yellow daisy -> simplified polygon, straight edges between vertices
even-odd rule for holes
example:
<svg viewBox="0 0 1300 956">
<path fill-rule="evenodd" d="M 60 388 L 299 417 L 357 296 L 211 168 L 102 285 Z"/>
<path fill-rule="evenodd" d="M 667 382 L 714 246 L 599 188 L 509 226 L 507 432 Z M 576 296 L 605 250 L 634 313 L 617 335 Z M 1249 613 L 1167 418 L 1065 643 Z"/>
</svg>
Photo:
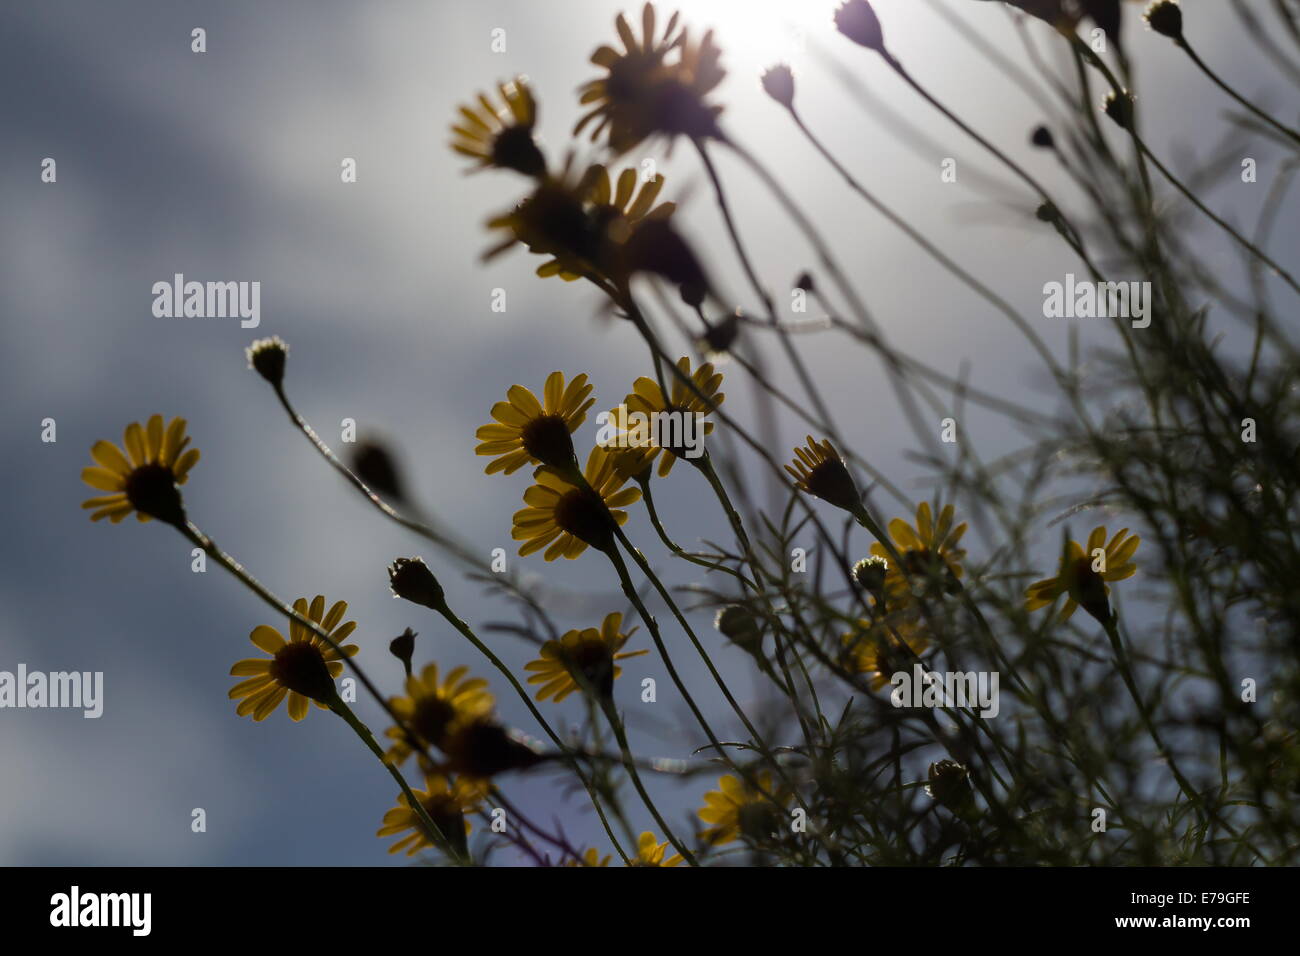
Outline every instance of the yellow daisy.
<svg viewBox="0 0 1300 956">
<path fill-rule="evenodd" d="M 700 833 L 702 839 L 715 846 L 731 842 L 742 836 L 759 842 L 768 839 L 784 825 L 777 809 L 769 799 L 734 775 L 724 775 L 719 780 L 719 790 L 705 793 L 705 806 L 697 812 L 703 822 L 710 825 Z M 771 773 L 764 770 L 757 779 L 762 791 L 772 794 Z"/>
<path fill-rule="evenodd" d="M 430 663 L 420 673 L 409 676 L 405 683 L 406 696 L 390 698 L 390 704 L 396 714 L 419 739 L 413 743 L 401 727 L 391 726 L 384 734 L 394 741 L 384 756 L 388 762 L 400 765 L 415 751 L 443 745 L 450 730 L 459 723 L 488 715 L 495 705 L 485 679 L 468 677 L 468 667 L 457 667 L 441 676 L 437 663 Z"/>
<path fill-rule="evenodd" d="M 933 520 L 931 506 L 923 501 L 917 507 L 915 527 L 899 517 L 888 524 L 888 532 L 902 560 L 902 568 L 896 567 L 883 543 L 873 542 L 870 553 L 889 562 L 889 570 L 886 577 L 886 588 L 890 594 L 904 596 L 911 594 L 910 580 L 939 581 L 946 592 L 955 594 L 964 572 L 961 563 L 966 553 L 958 544 L 968 528 L 966 522 L 954 526 L 954 507 L 950 504 L 942 508 L 937 523 Z"/>
<path fill-rule="evenodd" d="M 692 42 L 686 30 L 677 31 L 678 14 L 674 13 L 661 37 L 657 35 L 654 5 L 647 3 L 642 11 L 642 36 L 639 41 L 622 13 L 615 23 L 624 50 L 602 45 L 593 55 L 590 62 L 606 71 L 605 75 L 588 82 L 581 89 L 581 104 L 592 107 L 574 127 L 575 136 L 592 124 L 592 141 L 607 133 L 608 145 L 617 153 L 626 152 L 648 137 L 657 134 L 697 137 L 720 136 L 716 123 L 721 107 L 705 103 L 705 97 L 720 83 L 726 72 L 720 67 L 720 51 L 713 41 L 711 30 L 698 42 Z"/>
<path fill-rule="evenodd" d="M 339 654 L 312 631 L 291 617 L 289 621 L 290 639 L 287 643 L 279 631 L 267 625 L 257 626 L 250 634 L 251 642 L 271 657 L 242 659 L 231 668 L 230 675 L 248 678 L 230 689 L 228 697 L 240 700 L 236 712 L 241 716 L 252 714 L 254 721 L 261 721 L 271 714 L 287 696 L 289 717 L 298 722 L 307 715 L 310 700 L 325 710 L 336 695 L 334 680 L 343 672 L 343 664 Z M 325 612 L 326 600 L 323 595 L 316 595 L 308 606 L 307 598 L 299 598 L 293 605 L 297 612 L 320 626 L 348 657 L 354 656 L 360 648 L 342 643 L 356 628 L 355 622 L 341 623 L 347 608 L 346 602 L 338 601 Z"/>
<path fill-rule="evenodd" d="M 481 442 L 475 450 L 478 455 L 495 456 L 485 469 L 487 474 L 502 472 L 508 475 L 527 464 L 546 464 L 561 469 L 577 466 L 571 435 L 586 419 L 586 414 L 595 401 L 590 396 L 593 390 L 585 374 L 577 375 L 566 387 L 564 373 L 555 370 L 545 381 L 542 402 L 526 387 L 516 384 L 507 391 L 508 401 L 496 403 L 490 411 L 496 422 L 479 427 L 475 435 Z"/>
<path fill-rule="evenodd" d="M 842 642 L 849 665 L 854 672 L 871 675 L 869 685 L 873 692 L 890 684 L 893 674 L 900 672 L 911 673 L 914 656 L 919 657 L 930 646 L 914 613 L 888 615 L 875 621 L 860 619 L 856 629 L 843 635 Z"/>
<path fill-rule="evenodd" d="M 497 87 L 503 106 L 498 107 L 484 93 L 478 95 L 476 104 L 459 107 L 460 120 L 451 127 L 454 137 L 451 144 L 453 150 L 476 161 L 473 172 L 491 167 L 513 170 L 529 176 L 542 176 L 545 172 L 545 159 L 534 141 L 533 133 L 537 120 L 536 100 L 525 80 L 518 78 Z"/>
<path fill-rule="evenodd" d="M 1092 531 L 1084 548 L 1072 540 L 1068 542 L 1060 570 L 1055 577 L 1038 581 L 1030 585 L 1026 593 L 1026 610 L 1032 611 L 1051 605 L 1064 593 L 1069 596 L 1060 617 L 1066 621 L 1079 606 L 1103 624 L 1110 620 L 1109 587 L 1107 583 L 1125 579 L 1136 573 L 1137 566 L 1131 561 L 1141 541 L 1138 535 L 1129 533 L 1127 528 L 1120 529 L 1107 543 L 1107 528 L 1101 525 Z M 1102 555 L 1095 555 L 1098 550 L 1104 551 Z"/>
<path fill-rule="evenodd" d="M 506 772 L 528 769 L 548 758 L 536 751 L 490 717 L 482 716 L 455 723 L 444 737 L 440 746 L 447 758 L 443 770 L 474 779 L 485 780 Z"/>
<path fill-rule="evenodd" d="M 475 811 L 485 796 L 487 789 L 485 783 L 461 778 L 454 779 L 438 773 L 426 774 L 424 791 L 413 791 L 417 800 L 440 831 L 459 853 L 466 851 L 466 838 L 473 828 L 467 815 Z M 406 833 L 389 847 L 388 853 L 405 852 L 408 857 L 432 846 L 406 794 L 402 792 L 397 799 L 397 805 L 384 814 L 381 827 L 376 835 L 381 838 Z"/>
<path fill-rule="evenodd" d="M 91 487 L 111 494 L 87 499 L 81 506 L 86 509 L 93 509 L 92 522 L 107 517 L 114 523 L 118 523 L 134 510 L 141 522 L 155 518 L 173 524 L 184 524 L 185 517 L 178 485 L 184 484 L 190 470 L 201 456 L 197 449 L 185 449 L 190 440 L 185 434 L 186 420 L 177 416 L 164 426 L 162 415 L 153 415 L 144 427 L 133 421 L 124 431 L 125 454 L 111 442 L 102 439 L 92 446 L 91 453 L 97 465 L 83 469 L 81 479 Z"/>
<path fill-rule="evenodd" d="M 656 379 L 642 376 L 633 383 L 634 392 L 626 396 L 622 406 L 611 411 L 611 420 L 620 435 L 619 443 L 639 447 L 659 446 L 668 453 L 661 457 L 657 472 L 660 477 L 668 475 L 678 457 L 686 457 L 688 461 L 699 459 L 687 457 L 692 452 L 687 441 L 701 423 L 701 419 L 725 401 L 725 394 L 718 390 L 724 377 L 709 363 L 704 363 L 692 373 L 690 359 L 682 356 L 675 365 L 693 383 L 699 395 L 676 376 L 668 375 L 664 381 L 671 384 L 667 397 Z M 697 439 L 710 434 L 715 426 L 712 421 L 703 421 Z M 698 444 L 694 450 L 698 454 L 701 450 Z"/>
<path fill-rule="evenodd" d="M 598 280 L 601 274 L 597 264 L 601 257 L 603 237 L 589 211 L 588 197 L 596 179 L 604 170 L 599 167 L 590 167 L 579 176 L 575 174 L 570 157 L 560 174 L 542 176 L 533 191 L 510 210 L 488 220 L 487 227 L 506 233 L 502 239 L 483 254 L 483 261 L 489 261 L 517 244 L 524 245 L 531 253 L 552 257 L 536 271 L 543 276 L 558 275 L 567 282 L 586 277 Z"/>
<path fill-rule="evenodd" d="M 639 837 L 636 857 L 630 862 L 630 866 L 651 867 L 673 867 L 682 863 L 683 859 L 680 855 L 675 854 L 665 860 L 665 855 L 670 845 L 668 842 L 659 843 L 652 832 L 647 831 L 641 833 Z"/>
<path fill-rule="evenodd" d="M 616 661 L 646 654 L 647 650 L 619 653 L 636 628 L 624 634 L 620 629 L 622 614 L 613 612 L 605 617 L 600 628 L 573 629 L 567 632 L 558 640 L 547 641 L 540 650 L 540 658 L 525 665 L 525 669 L 533 673 L 527 683 L 542 685 L 535 696 L 540 702 L 552 698 L 558 703 L 580 688 L 579 675 L 597 692 L 607 698 L 612 696 L 613 683 L 623 672 Z"/>
<path fill-rule="evenodd" d="M 854 512 L 861 506 L 860 496 L 852 476 L 843 460 L 828 438 L 818 442 L 809 435 L 806 439 L 806 446 L 793 449 L 796 457 L 793 463 L 784 466 L 799 490 L 824 500 L 847 511 Z"/>
<path fill-rule="evenodd" d="M 580 860 L 570 857 L 564 861 L 563 866 L 568 867 L 608 867 L 610 860 L 610 855 L 600 856 L 598 852 L 595 848 L 589 848 L 582 853 Z"/>
<path fill-rule="evenodd" d="M 613 459 L 605 449 L 597 444 L 590 453 L 584 471 L 587 487 L 581 487 L 548 466 L 540 466 L 535 473 L 535 483 L 524 494 L 525 507 L 513 515 L 512 538 L 523 543 L 518 554 L 526 556 L 545 548 L 545 560 L 552 561 L 562 556 L 575 559 L 590 546 L 607 551 L 614 545 L 613 522 L 620 526 L 627 521 L 627 513 L 620 509 L 638 500 L 642 494 L 638 488 L 622 488 L 626 480 L 615 471 Z"/>
</svg>

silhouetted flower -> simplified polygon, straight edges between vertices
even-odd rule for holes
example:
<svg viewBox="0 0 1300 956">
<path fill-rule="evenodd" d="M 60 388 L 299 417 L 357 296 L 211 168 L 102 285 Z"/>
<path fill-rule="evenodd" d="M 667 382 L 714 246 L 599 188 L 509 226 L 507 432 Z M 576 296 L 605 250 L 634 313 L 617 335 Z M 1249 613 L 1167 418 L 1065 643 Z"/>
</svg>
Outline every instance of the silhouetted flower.
<svg viewBox="0 0 1300 956">
<path fill-rule="evenodd" d="M 627 513 L 619 509 L 640 499 L 642 493 L 636 488 L 621 488 L 626 480 L 615 471 L 613 460 L 607 450 L 597 444 L 589 455 L 584 472 L 587 487 L 582 487 L 553 468 L 542 466 L 535 471 L 535 483 L 524 494 L 525 508 L 514 514 L 512 538 L 524 542 L 518 552 L 523 557 L 545 548 L 545 560 L 551 561 L 562 556 L 571 559 L 578 558 L 590 545 L 606 552 L 614 545 L 614 527 L 627 521 Z"/>
<path fill-rule="evenodd" d="M 82 503 L 83 509 L 95 509 L 90 520 L 97 521 L 106 517 L 113 523 L 118 523 L 134 510 L 141 522 L 155 518 L 177 526 L 183 526 L 186 520 L 178 486 L 186 483 L 189 471 L 201 456 L 197 449 L 185 449 L 190 440 L 185 434 L 186 420 L 177 416 L 164 427 L 162 415 L 152 415 L 144 427 L 133 421 L 124 431 L 125 454 L 114 444 L 105 440 L 97 441 L 90 450 L 97 466 L 82 469 L 81 480 L 94 488 L 111 494 L 91 498 Z"/>
<path fill-rule="evenodd" d="M 1032 611 L 1051 605 L 1064 593 L 1068 598 L 1061 615 L 1062 620 L 1068 619 L 1079 605 L 1103 625 L 1110 621 L 1109 588 L 1107 583 L 1125 579 L 1136 573 L 1137 567 L 1131 560 L 1141 542 L 1139 536 L 1129 534 L 1127 528 L 1122 529 L 1107 543 L 1105 526 L 1099 526 L 1091 532 L 1085 547 L 1072 540 L 1068 542 L 1060 570 L 1055 577 L 1041 580 L 1030 585 L 1026 593 L 1026 609 Z M 1100 559 L 1100 570 L 1094 570 L 1094 565 Z M 1103 555 L 1093 556 L 1101 548 Z"/>
<path fill-rule="evenodd" d="M 271 657 L 239 660 L 231 669 L 230 675 L 248 677 L 230 689 L 229 698 L 241 700 L 235 711 L 239 716 L 251 715 L 255 721 L 262 721 L 288 696 L 288 714 L 294 722 L 302 720 L 308 712 L 310 700 L 325 710 L 336 695 L 334 680 L 343 672 L 342 656 L 318 635 L 295 619 L 289 618 L 290 639 L 286 642 L 280 631 L 266 625 L 257 626 L 250 634 L 250 641 Z M 309 605 L 305 597 L 294 602 L 293 609 L 321 627 L 342 650 L 344 656 L 352 657 L 360 647 L 343 643 L 356 627 L 355 622 L 341 623 L 348 605 L 339 600 L 326 611 L 324 595 L 316 595 Z"/>
<path fill-rule="evenodd" d="M 474 171 L 492 167 L 513 170 L 529 176 L 542 176 L 546 170 L 545 160 L 533 137 L 537 116 L 536 101 L 525 80 L 518 78 L 511 82 L 500 84 L 498 90 L 503 105 L 499 107 L 481 92 L 475 105 L 459 107 L 460 121 L 451 127 L 455 135 L 451 144 L 454 151 L 476 160 Z"/>
<path fill-rule="evenodd" d="M 585 420 L 587 412 L 595 401 L 590 396 L 593 390 L 585 373 L 574 377 L 566 387 L 564 373 L 556 371 L 547 376 L 541 403 L 532 391 L 521 385 L 513 385 L 507 392 L 508 401 L 495 403 L 490 412 L 495 422 L 479 427 L 475 435 L 480 441 L 475 454 L 495 456 L 485 469 L 487 474 L 502 472 L 508 475 L 528 464 L 546 464 L 562 470 L 577 466 L 571 435 Z"/>
</svg>

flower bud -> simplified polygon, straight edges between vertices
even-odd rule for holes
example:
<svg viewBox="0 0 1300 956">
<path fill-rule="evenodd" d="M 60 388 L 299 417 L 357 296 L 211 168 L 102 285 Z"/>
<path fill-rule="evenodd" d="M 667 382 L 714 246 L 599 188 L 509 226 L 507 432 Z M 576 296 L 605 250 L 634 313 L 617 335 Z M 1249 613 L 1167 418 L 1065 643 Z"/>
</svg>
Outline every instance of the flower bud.
<svg viewBox="0 0 1300 956">
<path fill-rule="evenodd" d="M 787 108 L 792 109 L 795 90 L 793 75 L 789 65 L 781 64 L 770 68 L 764 73 L 761 79 L 762 86 L 767 95 Z"/>
<path fill-rule="evenodd" d="M 834 13 L 834 22 L 840 33 L 859 45 L 884 53 L 883 29 L 877 16 L 868 0 L 848 0 Z"/>
<path fill-rule="evenodd" d="M 256 371 L 268 382 L 277 388 L 282 384 L 287 358 L 288 346 L 279 336 L 256 340 L 245 350 L 250 367 Z"/>
<path fill-rule="evenodd" d="M 440 609 L 444 604 L 444 591 L 421 557 L 414 558 L 397 558 L 389 568 L 390 586 L 395 596 L 434 609 Z"/>
</svg>

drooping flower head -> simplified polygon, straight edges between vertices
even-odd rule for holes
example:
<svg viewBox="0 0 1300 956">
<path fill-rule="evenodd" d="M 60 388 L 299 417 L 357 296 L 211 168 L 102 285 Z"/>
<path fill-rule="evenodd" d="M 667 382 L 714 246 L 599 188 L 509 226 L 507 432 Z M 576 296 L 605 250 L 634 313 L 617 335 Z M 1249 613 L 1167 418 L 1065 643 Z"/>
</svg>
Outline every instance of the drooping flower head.
<svg viewBox="0 0 1300 956">
<path fill-rule="evenodd" d="M 389 727 L 384 734 L 394 742 L 384 756 L 388 762 L 400 765 L 415 751 L 433 746 L 442 747 L 451 731 L 461 723 L 489 715 L 494 707 L 494 699 L 485 679 L 468 677 L 468 667 L 457 667 L 442 675 L 436 663 L 429 663 L 419 674 L 408 677 L 405 686 L 406 695 L 389 699 L 392 709 L 417 738 L 413 741 L 405 730 L 397 726 Z"/>
<path fill-rule="evenodd" d="M 625 524 L 628 514 L 620 509 L 638 500 L 642 494 L 638 488 L 622 488 L 627 480 L 616 471 L 612 457 L 606 449 L 597 444 L 590 453 L 583 473 L 587 488 L 548 466 L 539 467 L 535 473 L 535 483 L 524 494 L 525 507 L 513 516 L 512 538 L 523 543 L 518 552 L 523 557 L 545 548 L 545 560 L 552 561 L 562 556 L 571 559 L 578 557 L 590 546 L 606 551 L 614 545 L 614 526 Z"/>
<path fill-rule="evenodd" d="M 324 710 L 336 696 L 335 680 L 343 671 L 342 656 L 318 635 L 295 619 L 289 618 L 290 637 L 287 642 L 279 631 L 268 625 L 257 626 L 250 634 L 250 642 L 271 657 L 242 659 L 231 668 L 230 675 L 247 677 L 229 690 L 229 697 L 240 701 L 235 710 L 239 716 L 251 715 L 254 721 L 264 720 L 288 696 L 288 714 L 293 721 L 300 721 L 306 716 L 311 700 Z M 327 609 L 324 595 L 316 595 L 309 604 L 305 597 L 294 602 L 294 610 L 319 626 L 341 649 L 344 657 L 352 657 L 360 650 L 358 646 L 343 643 L 356 627 L 355 621 L 342 622 L 348 605 L 340 600 Z"/>
<path fill-rule="evenodd" d="M 828 438 L 818 442 L 810 435 L 806 437 L 806 446 L 795 448 L 796 461 L 784 466 L 799 490 L 824 500 L 847 511 L 853 512 L 861 506 L 861 500 L 855 483 L 845 463 Z"/>
<path fill-rule="evenodd" d="M 645 654 L 647 650 L 620 652 L 636 628 L 625 632 L 621 630 L 622 614 L 612 613 L 604 618 L 600 628 L 573 629 L 567 632 L 558 640 L 547 641 L 540 650 L 540 657 L 524 666 L 531 674 L 527 683 L 541 685 L 535 697 L 540 701 L 554 699 L 557 703 L 581 688 L 583 683 L 605 698 L 612 697 L 613 683 L 623 672 L 616 661 Z"/>
<path fill-rule="evenodd" d="M 1061 614 L 1061 620 L 1068 620 L 1079 606 L 1104 625 L 1110 621 L 1109 583 L 1125 579 L 1136 573 L 1137 567 L 1132 560 L 1140 543 L 1139 535 L 1129 533 L 1127 528 L 1120 529 L 1108 542 L 1106 526 L 1099 526 L 1092 531 L 1085 547 L 1070 539 L 1057 576 L 1032 583 L 1026 591 L 1026 610 L 1032 611 L 1051 605 L 1062 595 L 1069 596 Z"/>
<path fill-rule="evenodd" d="M 457 852 L 463 854 L 466 849 L 466 838 L 473 828 L 467 815 L 477 810 L 488 790 L 483 782 L 464 778 L 450 778 L 440 773 L 429 773 L 425 779 L 425 790 L 413 790 L 416 799 L 442 834 Z M 397 805 L 384 814 L 381 827 L 376 834 L 380 838 L 405 834 L 388 848 L 390 854 L 404 852 L 408 857 L 433 846 L 407 796 L 403 793 L 398 796 Z"/>
<path fill-rule="evenodd" d="M 716 121 L 723 108 L 705 100 L 726 75 L 720 64 L 721 51 L 713 41 L 712 31 L 707 31 L 699 41 L 693 41 L 685 28 L 678 30 L 678 15 L 674 13 L 662 35 L 658 35 L 655 6 L 647 2 L 642 11 L 642 37 L 638 39 L 622 13 L 615 20 L 623 51 L 605 45 L 595 51 L 590 61 L 607 72 L 586 84 L 581 88 L 581 104 L 592 107 L 574 127 L 575 136 L 591 125 L 593 141 L 604 135 L 613 152 L 623 154 L 654 134 L 672 138 L 682 134 L 692 138 L 721 137 Z"/>
<path fill-rule="evenodd" d="M 524 78 L 517 79 L 497 86 L 502 106 L 493 103 L 485 94 L 480 93 L 475 104 L 459 107 L 459 119 L 451 128 L 454 135 L 451 145 L 454 151 L 476 161 L 470 172 L 490 168 L 509 169 L 534 178 L 544 175 L 547 164 L 533 137 L 537 117 L 536 99 Z"/>
<path fill-rule="evenodd" d="M 200 457 L 199 450 L 186 448 L 190 440 L 185 434 L 186 420 L 177 416 L 165 425 L 161 415 L 152 415 L 144 427 L 133 421 L 124 431 L 125 453 L 110 441 L 101 440 L 92 445 L 91 454 L 97 465 L 83 469 L 81 479 L 91 487 L 110 494 L 87 499 L 81 507 L 94 510 L 90 519 L 97 521 L 105 517 L 117 524 L 133 511 L 141 522 L 154 518 L 179 526 L 185 523 L 184 509 L 178 487 L 186 482 L 190 470 Z"/>
<path fill-rule="evenodd" d="M 516 384 L 507 391 L 508 401 L 496 403 L 490 412 L 496 422 L 479 427 L 475 435 L 481 442 L 476 449 L 476 454 L 495 456 L 485 469 L 487 474 L 502 472 L 508 475 L 528 464 L 547 464 L 559 469 L 574 467 L 576 462 L 571 435 L 586 419 L 586 414 L 595 400 L 590 397 L 593 389 L 584 373 L 574 377 L 566 387 L 564 373 L 555 370 L 546 380 L 541 402 L 529 388 Z"/>
</svg>

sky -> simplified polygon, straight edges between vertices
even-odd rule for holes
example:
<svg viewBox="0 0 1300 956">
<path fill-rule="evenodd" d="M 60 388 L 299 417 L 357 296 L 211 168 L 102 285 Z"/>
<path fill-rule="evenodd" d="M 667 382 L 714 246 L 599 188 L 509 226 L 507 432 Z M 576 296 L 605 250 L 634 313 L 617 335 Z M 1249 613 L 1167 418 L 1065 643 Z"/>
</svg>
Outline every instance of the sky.
<svg viewBox="0 0 1300 956">
<path fill-rule="evenodd" d="M 0 710 L 0 749 L 8 769 L 0 797 L 0 864 L 402 865 L 373 834 L 396 788 L 340 721 L 317 709 L 300 725 L 281 712 L 259 725 L 234 714 L 229 665 L 255 653 L 246 637 L 255 625 L 283 623 L 216 566 L 194 574 L 187 542 L 157 523 L 91 524 L 80 507 L 90 444 L 154 413 L 185 416 L 202 459 L 184 490 L 191 518 L 283 598 L 323 594 L 349 601 L 364 666 L 394 693 L 401 677 L 386 644 L 409 625 L 420 634 L 416 663 L 466 664 L 493 681 L 503 718 L 537 735 L 523 706 L 450 627 L 389 594 L 385 566 L 397 555 L 423 554 L 444 581 L 452 607 L 476 628 L 513 614 L 426 545 L 378 517 L 295 433 L 242 352 L 252 338 L 278 334 L 291 344 L 287 387 L 301 412 L 341 451 L 341 421 L 394 441 L 417 498 L 484 554 L 506 547 L 514 568 L 553 587 L 552 610 L 563 627 L 591 626 L 624 602 L 597 556 L 552 565 L 516 557 L 509 535 L 525 476 L 484 478 L 473 432 L 516 381 L 538 390 L 549 371 L 589 372 L 600 408 L 614 405 L 650 368 L 631 327 L 602 318 L 594 290 L 532 276 L 538 261 L 519 250 L 483 265 L 487 219 L 524 195 L 520 180 L 494 173 L 470 176 L 446 144 L 456 105 L 516 74 L 526 74 L 540 97 L 542 144 L 553 162 L 565 155 L 592 49 L 615 38 L 614 15 L 639 7 L 601 0 L 349 3 L 48 3 L 7 3 L 0 15 L 0 209 L 0 361 L 5 573 L 0 576 L 0 669 L 103 671 L 105 702 L 98 720 L 70 710 Z M 717 92 L 726 131 L 769 166 L 822 228 L 895 346 L 1012 400 L 1044 402 L 1044 374 L 1010 326 L 850 195 L 758 86 L 761 70 L 781 60 L 793 64 L 803 118 L 859 177 L 1013 303 L 1063 356 L 1068 325 L 1041 317 L 1042 283 L 1083 269 L 1032 216 L 1034 201 L 956 130 L 924 107 L 874 57 L 833 33 L 828 2 L 683 2 L 686 23 L 714 29 L 729 74 Z M 1068 196 L 1048 158 L 1024 145 L 1042 110 L 971 41 L 1019 59 L 1020 39 L 1000 4 L 958 0 L 878 0 L 891 48 L 951 108 Z M 1184 169 L 1228 147 L 1259 158 L 1262 183 L 1278 166 L 1269 149 L 1232 138 L 1226 101 L 1128 6 L 1126 24 L 1152 147 Z M 911 495 L 927 495 L 913 436 L 877 363 L 823 335 L 799 341 L 857 448 Z M 682 227 L 736 300 L 753 308 L 696 155 L 684 146 L 638 150 L 628 161 L 657 163 Z M 783 291 L 814 258 L 766 191 L 731 155 L 717 159 L 759 273 Z M 1224 3 L 1188 0 L 1189 35 L 1224 77 L 1263 105 L 1281 105 L 1286 83 L 1251 47 Z M 151 288 L 179 272 L 192 279 L 261 282 L 260 327 L 246 330 L 236 319 L 156 319 Z M 698 476 L 677 469 L 657 499 L 683 544 L 726 532 Z M 574 841 L 601 845 L 595 821 L 553 776 L 511 782 L 515 802 L 562 822 Z M 684 758 L 677 704 L 666 693 L 657 713 L 628 713 L 637 752 Z M 1267 186 L 1243 184 L 1232 170 L 1205 193 L 1233 222 L 1254 223 Z M 1239 254 L 1210 229 L 1189 235 L 1211 266 L 1239 276 Z M 654 783 L 680 822 L 708 787 L 705 779 Z M 670 687 L 661 665 L 649 656 L 630 663 L 620 689 L 627 708 L 642 675 Z M 728 411 L 752 422 L 753 396 L 737 368 L 727 368 Z M 971 413 L 987 454 L 1015 447 L 1017 435 Z M 736 650 L 718 646 L 725 673 L 761 708 Z M 492 644 L 517 673 L 533 653 L 514 637 L 492 634 Z M 662 566 L 651 530 L 638 512 L 628 532 Z M 1276 248 L 1294 248 L 1300 216 L 1281 216 Z M 834 64 L 849 69 L 874 107 L 839 81 Z M 1101 326 L 1079 328 L 1085 349 L 1107 344 Z M 778 425 L 791 448 L 805 429 L 784 415 Z M 918 137 L 905 138 L 881 111 L 904 116 Z M 959 181 L 940 183 L 940 163 L 955 157 Z M 363 699 L 361 718 L 382 728 L 379 708 Z M 57 182 L 40 180 L 45 157 L 57 161 Z M 341 182 L 343 159 L 356 160 L 356 183 Z M 557 725 L 581 716 L 568 704 L 554 709 Z M 708 679 L 692 664 L 687 681 L 704 693 Z M 191 832 L 193 809 L 206 811 L 206 833 Z M 190 49 L 194 28 L 206 30 L 206 53 Z M 491 311 L 495 289 L 507 291 L 506 312 Z M 55 420 L 57 441 L 41 441 L 44 420 Z M 1051 50 L 1045 26 L 1029 32 Z"/>
</svg>

